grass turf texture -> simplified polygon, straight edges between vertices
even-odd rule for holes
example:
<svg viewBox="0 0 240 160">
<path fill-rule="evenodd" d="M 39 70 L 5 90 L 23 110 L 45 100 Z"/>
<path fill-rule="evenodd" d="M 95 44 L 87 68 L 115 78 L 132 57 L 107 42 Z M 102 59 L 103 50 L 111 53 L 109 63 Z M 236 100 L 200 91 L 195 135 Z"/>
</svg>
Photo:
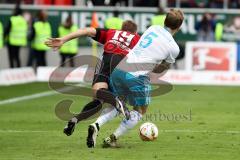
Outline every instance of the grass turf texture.
<svg viewBox="0 0 240 160">
<path fill-rule="evenodd" d="M 21 159 L 28 160 L 41 160 L 60 159 L 68 160 L 79 159 L 83 160 L 94 159 L 100 160 L 109 159 L 130 159 L 134 160 L 159 159 L 163 160 L 167 159 L 188 160 L 197 159 L 201 160 L 206 159 L 216 160 L 223 159 L 239 159 L 240 155 L 240 108 L 239 99 L 240 87 L 182 86 L 174 86 L 174 90 L 168 94 L 163 96 L 153 98 L 147 114 L 143 120 L 150 120 L 158 126 L 160 132 L 157 140 L 153 142 L 142 142 L 138 136 L 138 128 L 144 122 L 140 122 L 138 126 L 123 137 L 119 141 L 123 148 L 116 149 L 105 149 L 101 148 L 102 139 L 106 137 L 116 129 L 121 119 L 118 118 L 102 127 L 98 138 L 97 147 L 93 149 L 88 149 L 85 143 L 87 132 L 87 127 L 93 120 L 83 122 L 77 126 L 73 135 L 69 137 L 65 136 L 61 131 L 66 123 L 56 118 L 54 111 L 55 104 L 63 99 L 73 99 L 75 102 L 71 108 L 72 113 L 80 111 L 81 107 L 88 102 L 90 98 L 57 94 L 51 96 L 28 100 L 10 104 L 0 105 L 0 160 L 17 160 Z M 33 94 L 49 90 L 46 83 L 34 83 L 7 87 L 0 87 L 0 101 L 11 98 Z M 189 110 L 191 110 L 191 121 L 189 115 Z M 173 121 L 172 114 L 174 114 L 175 119 Z M 168 115 L 168 119 L 162 114 Z M 159 111 L 163 116 L 159 116 Z"/>
</svg>

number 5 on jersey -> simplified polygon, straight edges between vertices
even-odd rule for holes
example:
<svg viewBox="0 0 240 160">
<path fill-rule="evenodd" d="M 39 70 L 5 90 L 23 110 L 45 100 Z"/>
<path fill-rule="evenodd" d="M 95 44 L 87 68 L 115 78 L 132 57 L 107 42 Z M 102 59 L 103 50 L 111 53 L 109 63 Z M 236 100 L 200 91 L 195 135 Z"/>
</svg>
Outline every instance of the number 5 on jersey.
<svg viewBox="0 0 240 160">
<path fill-rule="evenodd" d="M 158 36 L 156 33 L 152 32 L 151 32 L 144 37 L 143 38 L 143 39 L 140 43 L 140 47 L 145 48 L 149 47 L 152 43 L 154 38 L 157 38 Z"/>
</svg>

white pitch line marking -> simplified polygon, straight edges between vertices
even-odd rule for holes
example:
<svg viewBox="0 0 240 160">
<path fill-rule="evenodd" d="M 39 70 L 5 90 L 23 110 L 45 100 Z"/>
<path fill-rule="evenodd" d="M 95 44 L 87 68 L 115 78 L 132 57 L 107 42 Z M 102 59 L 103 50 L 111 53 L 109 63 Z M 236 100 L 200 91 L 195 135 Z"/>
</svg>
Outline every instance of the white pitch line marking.
<svg viewBox="0 0 240 160">
<path fill-rule="evenodd" d="M 61 89 L 60 88 L 58 92 L 56 91 L 48 91 L 34 94 L 30 95 L 23 96 L 19 97 L 12 98 L 0 101 L 0 105 L 8 104 L 13 103 L 19 102 L 22 101 L 34 99 L 42 97 L 50 96 L 56 94 L 60 91 L 64 92 L 65 91 L 69 91 L 73 89 L 72 87 L 65 87 Z M 87 84 L 77 84 L 79 85 L 75 85 L 78 86 L 84 86 Z"/>
<path fill-rule="evenodd" d="M 15 103 L 21 101 L 29 100 L 38 98 L 42 97 L 49 96 L 56 94 L 56 92 L 54 91 L 46 91 L 48 92 L 43 92 L 35 94 L 23 96 L 21 97 L 12 98 L 0 101 L 0 105 L 10 104 L 11 103 Z"/>
<path fill-rule="evenodd" d="M 31 130 L 0 130 L 0 133 L 45 133 L 56 132 L 54 131 L 41 131 L 35 130 L 37 131 Z"/>
</svg>

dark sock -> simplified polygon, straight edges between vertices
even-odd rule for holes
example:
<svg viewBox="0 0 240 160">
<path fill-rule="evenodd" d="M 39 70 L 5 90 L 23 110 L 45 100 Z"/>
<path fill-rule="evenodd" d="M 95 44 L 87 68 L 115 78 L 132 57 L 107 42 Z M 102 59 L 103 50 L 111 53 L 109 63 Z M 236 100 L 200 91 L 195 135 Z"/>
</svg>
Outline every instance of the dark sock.
<svg viewBox="0 0 240 160">
<path fill-rule="evenodd" d="M 85 105 L 81 112 L 77 115 L 75 116 L 78 120 L 78 122 L 82 120 L 84 120 L 92 116 L 98 112 L 102 109 L 102 102 L 100 100 L 96 99 L 95 99 L 94 100 Z"/>
<path fill-rule="evenodd" d="M 112 105 L 112 106 L 116 106 L 116 96 L 108 90 L 106 89 L 99 89 L 98 91 L 97 89 L 96 96 L 97 98 L 105 102 L 106 103 L 108 103 Z"/>
<path fill-rule="evenodd" d="M 95 99 L 93 100 L 84 106 L 84 107 L 81 112 L 82 114 L 82 112 L 86 112 L 100 105 L 102 105 L 101 101 L 97 99 Z"/>
</svg>

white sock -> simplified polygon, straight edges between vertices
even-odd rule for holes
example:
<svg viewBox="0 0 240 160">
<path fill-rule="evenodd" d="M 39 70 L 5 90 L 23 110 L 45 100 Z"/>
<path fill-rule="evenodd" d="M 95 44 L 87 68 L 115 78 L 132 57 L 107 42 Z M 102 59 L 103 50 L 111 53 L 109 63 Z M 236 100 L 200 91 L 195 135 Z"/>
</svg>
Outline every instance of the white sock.
<svg viewBox="0 0 240 160">
<path fill-rule="evenodd" d="M 116 137 L 117 139 L 120 135 L 121 136 L 126 133 L 127 133 L 127 131 L 135 127 L 140 120 L 141 120 L 142 116 L 140 113 L 134 110 L 130 111 L 130 119 L 128 120 L 124 119 L 114 133 L 113 133 Z"/>
<path fill-rule="evenodd" d="M 113 106 L 109 107 L 108 107 L 104 109 L 103 110 L 101 114 L 95 122 L 96 124 L 97 122 L 100 128 L 103 124 L 104 124 L 113 119 L 118 115 L 118 111 L 114 108 L 116 107 L 111 107 Z"/>
</svg>

